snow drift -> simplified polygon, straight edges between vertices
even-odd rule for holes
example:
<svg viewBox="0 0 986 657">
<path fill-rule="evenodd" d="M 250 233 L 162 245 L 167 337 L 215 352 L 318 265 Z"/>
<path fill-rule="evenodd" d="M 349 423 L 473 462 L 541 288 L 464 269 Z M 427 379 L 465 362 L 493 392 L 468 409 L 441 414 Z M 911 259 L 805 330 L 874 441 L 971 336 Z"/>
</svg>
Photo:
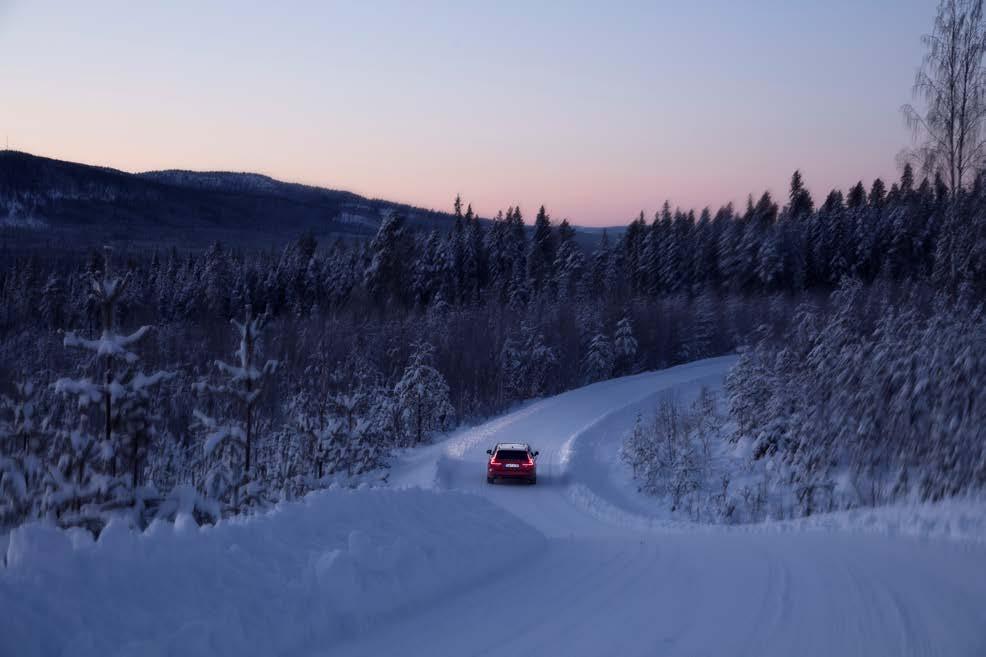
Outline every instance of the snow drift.
<svg viewBox="0 0 986 657">
<path fill-rule="evenodd" d="M 364 631 L 375 622 L 407 607 L 458 591 L 505 563 L 535 552 L 544 542 L 540 534 L 496 506 L 476 496 L 415 490 L 391 491 L 369 489 L 356 491 L 331 490 L 312 494 L 299 503 L 285 504 L 262 516 L 240 518 L 201 528 L 182 515 L 175 524 L 157 522 L 141 534 L 112 521 L 95 542 L 84 530 L 66 532 L 38 524 L 21 527 L 10 534 L 5 566 L 0 574 L 0 654 L 27 657 L 35 655 L 271 655 L 320 649 Z"/>
</svg>

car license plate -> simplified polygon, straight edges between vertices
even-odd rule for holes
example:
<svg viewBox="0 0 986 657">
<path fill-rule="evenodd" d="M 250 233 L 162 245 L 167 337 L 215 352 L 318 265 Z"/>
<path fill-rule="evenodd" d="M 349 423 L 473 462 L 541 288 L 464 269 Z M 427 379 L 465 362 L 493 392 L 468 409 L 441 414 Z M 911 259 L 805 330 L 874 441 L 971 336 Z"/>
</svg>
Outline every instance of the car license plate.
<svg viewBox="0 0 986 657">
<path fill-rule="evenodd" d="M 519 464 L 505 464 L 505 467 L 508 468 L 518 468 L 520 467 Z"/>
</svg>

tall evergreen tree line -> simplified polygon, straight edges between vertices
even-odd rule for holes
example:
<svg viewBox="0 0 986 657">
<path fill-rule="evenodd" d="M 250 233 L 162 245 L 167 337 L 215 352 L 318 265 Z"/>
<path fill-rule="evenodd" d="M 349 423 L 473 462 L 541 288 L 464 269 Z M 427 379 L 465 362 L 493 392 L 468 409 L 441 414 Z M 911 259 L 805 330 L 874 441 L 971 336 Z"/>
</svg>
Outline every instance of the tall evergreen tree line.
<svg viewBox="0 0 986 657">
<path fill-rule="evenodd" d="M 105 505 L 109 480 L 133 506 L 155 502 L 171 512 L 183 504 L 213 516 L 308 490 L 343 472 L 348 478 L 384 463 L 388 448 L 418 443 L 436 430 L 499 412 L 518 401 L 619 375 L 728 352 L 763 324 L 781 331 L 798 301 L 823 296 L 842 281 L 912 281 L 981 299 L 986 261 L 986 222 L 980 182 L 953 198 L 940 180 L 916 182 L 908 167 L 889 191 L 880 180 L 814 202 L 798 172 L 792 178 L 788 203 L 781 209 L 766 192 L 739 214 L 730 206 L 698 215 L 664 206 L 650 222 L 643 214 L 613 238 L 604 233 L 596 250 L 584 251 L 567 221 L 555 222 L 542 207 L 530 229 L 516 207 L 485 223 L 456 199 L 454 223 L 446 233 L 410 233 L 399 216 L 386 217 L 372 242 L 319 245 L 307 235 L 277 252 L 238 252 L 214 243 L 207 251 L 49 258 L 42 254 L 8 259 L 0 269 L 0 388 L 7 409 L 0 417 L 4 467 L 13 472 L 1 485 L 20 491 L 33 485 L 61 491 L 46 509 L 78 518 L 85 503 L 68 470 L 94 453 L 113 454 L 84 482 L 87 498 Z M 63 347 L 108 333 L 122 335 L 149 325 L 133 354 L 148 371 L 167 372 L 150 387 L 141 378 L 126 404 L 80 403 L 62 380 L 87 380 L 111 370 L 109 363 Z M 242 348 L 230 366 L 230 319 L 241 318 L 248 307 L 267 327 L 256 347 L 279 364 L 262 387 L 244 392 L 237 381 L 210 383 L 216 375 L 242 368 Z M 110 257 L 123 280 L 108 321 L 96 281 L 105 278 Z M 4 510 L 8 522 L 41 510 L 25 492 L 18 507 Z M 103 426 L 108 440 L 79 441 L 80 414 L 88 427 Z M 52 467 L 61 468 L 62 489 L 52 484 Z M 94 403 L 103 393 L 83 390 Z M 136 491 L 151 484 L 159 495 Z"/>
<path fill-rule="evenodd" d="M 981 195 L 981 178 L 956 200 L 957 213 L 948 215 L 949 192 L 940 179 L 916 183 L 910 166 L 889 189 L 879 178 L 867 189 L 860 181 L 845 194 L 834 190 L 816 205 L 798 172 L 792 176 L 789 196 L 783 208 L 766 192 L 738 212 L 730 203 L 715 212 L 673 210 L 668 202 L 650 220 L 642 213 L 618 235 L 604 235 L 596 249 L 584 251 L 567 221 L 555 223 L 542 206 L 529 230 L 518 208 L 510 208 L 487 224 L 457 201 L 453 227 L 448 232 L 410 233 L 400 216 L 388 216 L 369 243 L 320 245 L 307 235 L 281 252 L 238 253 L 215 243 L 205 253 L 156 253 L 131 257 L 126 265 L 134 280 L 120 306 L 126 322 L 163 323 L 206 317 L 233 318 L 248 303 L 274 317 L 340 316 L 357 310 L 391 318 L 448 306 L 456 308 L 498 305 L 517 310 L 535 304 L 609 299 L 619 304 L 676 295 L 794 293 L 816 288 L 832 289 L 847 276 L 867 283 L 881 276 L 896 280 L 934 277 L 938 286 L 976 284 L 971 241 Z M 93 300 L 80 273 L 98 271 L 102 256 L 96 252 L 84 263 L 66 257 L 53 261 L 40 254 L 8 259 L 0 273 L 0 336 L 37 323 L 53 330 L 95 323 Z"/>
<path fill-rule="evenodd" d="M 981 393 L 986 378 L 986 326 L 981 305 L 961 294 L 958 299 L 920 284 L 894 285 L 884 280 L 868 287 L 850 279 L 823 304 L 808 302 L 799 305 L 784 330 L 763 330 L 754 344 L 745 349 L 727 381 L 731 414 L 737 426 L 736 437 L 750 440 L 752 461 L 767 464 L 763 471 L 770 474 L 775 518 L 880 504 L 900 500 L 936 500 L 986 488 L 986 398 Z"/>
</svg>

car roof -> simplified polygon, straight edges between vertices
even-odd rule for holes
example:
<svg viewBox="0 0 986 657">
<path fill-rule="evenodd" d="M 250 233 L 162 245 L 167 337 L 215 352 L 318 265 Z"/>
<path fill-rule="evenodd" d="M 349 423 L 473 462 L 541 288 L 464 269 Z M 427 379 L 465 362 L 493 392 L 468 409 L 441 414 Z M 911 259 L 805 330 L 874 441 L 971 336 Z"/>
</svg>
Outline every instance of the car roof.
<svg viewBox="0 0 986 657">
<path fill-rule="evenodd" d="M 498 443 L 496 446 L 497 449 L 518 450 L 529 450 L 529 446 L 524 443 Z"/>
</svg>

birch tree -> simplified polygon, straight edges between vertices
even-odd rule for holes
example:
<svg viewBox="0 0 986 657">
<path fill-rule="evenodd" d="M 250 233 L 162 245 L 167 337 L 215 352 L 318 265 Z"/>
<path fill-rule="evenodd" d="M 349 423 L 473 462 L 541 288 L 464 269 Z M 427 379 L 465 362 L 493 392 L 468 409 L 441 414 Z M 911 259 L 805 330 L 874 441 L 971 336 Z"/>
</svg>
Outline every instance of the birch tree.
<svg viewBox="0 0 986 657">
<path fill-rule="evenodd" d="M 924 36 L 922 40 L 927 49 L 922 65 L 916 75 L 913 90 L 915 97 L 924 103 L 923 111 L 909 104 L 902 108 L 906 120 L 920 142 L 914 153 L 929 174 L 938 173 L 947 181 L 953 199 L 979 168 L 986 154 L 986 136 L 983 131 L 983 123 L 986 118 L 986 68 L 982 62 L 986 50 L 986 24 L 983 17 L 983 0 L 941 0 L 932 33 Z"/>
</svg>

